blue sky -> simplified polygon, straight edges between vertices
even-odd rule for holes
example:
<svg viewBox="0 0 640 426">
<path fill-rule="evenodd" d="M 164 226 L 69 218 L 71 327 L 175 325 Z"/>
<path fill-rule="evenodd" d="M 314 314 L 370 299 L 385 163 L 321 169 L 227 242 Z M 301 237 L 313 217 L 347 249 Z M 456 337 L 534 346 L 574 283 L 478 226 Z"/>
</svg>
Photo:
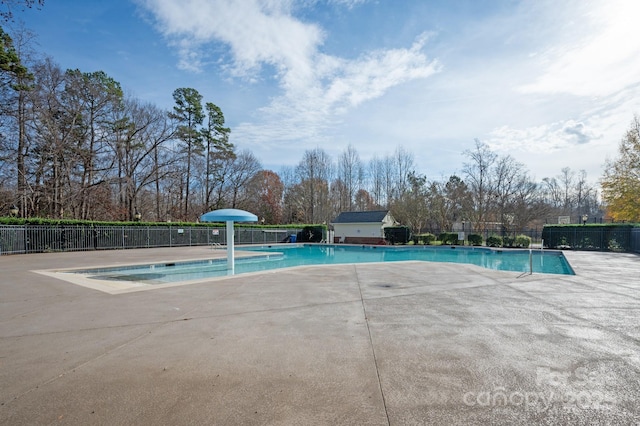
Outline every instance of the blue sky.
<svg viewBox="0 0 640 426">
<path fill-rule="evenodd" d="M 321 147 L 336 159 L 351 143 L 363 161 L 393 153 L 399 145 L 414 155 L 417 172 L 436 180 L 460 171 L 466 159 L 462 152 L 472 148 L 477 137 L 501 155 L 509 154 L 525 165 L 536 179 L 558 175 L 563 167 L 586 171 L 592 183 L 601 176 L 605 157 L 616 157 L 618 144 L 636 114 L 640 114 L 640 3 L 636 0 L 459 0 L 261 0 L 46 0 L 43 9 L 15 13 L 16 17 L 38 36 L 38 50 L 51 56 L 62 68 L 77 68 L 84 72 L 103 70 L 137 98 L 167 109 L 173 107 L 172 92 L 178 87 L 192 87 L 221 108 L 232 131 L 230 140 L 240 149 L 252 150 L 266 168 L 276 170 L 299 163 L 305 150 Z"/>
</svg>

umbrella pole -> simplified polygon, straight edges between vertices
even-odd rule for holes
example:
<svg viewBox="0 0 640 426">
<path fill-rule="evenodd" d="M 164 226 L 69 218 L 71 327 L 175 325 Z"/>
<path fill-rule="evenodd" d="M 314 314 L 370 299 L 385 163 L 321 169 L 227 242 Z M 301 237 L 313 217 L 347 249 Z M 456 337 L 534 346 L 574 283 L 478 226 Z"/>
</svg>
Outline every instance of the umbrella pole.
<svg viewBox="0 0 640 426">
<path fill-rule="evenodd" d="M 233 272 L 234 268 L 234 221 L 226 221 L 226 229 L 227 251 L 227 269 Z"/>
</svg>

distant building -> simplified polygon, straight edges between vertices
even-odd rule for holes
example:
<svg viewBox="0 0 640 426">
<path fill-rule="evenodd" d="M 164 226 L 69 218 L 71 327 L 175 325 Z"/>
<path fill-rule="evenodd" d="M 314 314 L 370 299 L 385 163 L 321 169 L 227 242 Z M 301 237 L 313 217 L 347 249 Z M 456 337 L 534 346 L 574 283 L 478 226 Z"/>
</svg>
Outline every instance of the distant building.
<svg viewBox="0 0 640 426">
<path fill-rule="evenodd" d="M 384 240 L 384 227 L 395 226 L 397 223 L 388 210 L 380 210 L 378 211 L 350 212 L 342 212 L 334 219 L 332 223 L 334 230 L 334 243 L 369 244 L 381 244 Z"/>
</svg>

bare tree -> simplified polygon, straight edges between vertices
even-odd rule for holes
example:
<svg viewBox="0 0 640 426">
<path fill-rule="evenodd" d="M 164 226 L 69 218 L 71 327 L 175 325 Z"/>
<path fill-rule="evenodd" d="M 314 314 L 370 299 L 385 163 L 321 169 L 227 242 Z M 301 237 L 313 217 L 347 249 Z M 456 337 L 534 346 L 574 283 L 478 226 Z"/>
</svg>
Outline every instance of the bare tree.
<svg viewBox="0 0 640 426">
<path fill-rule="evenodd" d="M 380 206 L 387 203 L 382 201 L 385 198 L 384 193 L 384 164 L 383 160 L 375 156 L 369 161 L 368 168 L 368 182 L 369 192 L 373 200 L 373 203 Z"/>
<path fill-rule="evenodd" d="M 365 211 L 378 210 L 379 206 L 375 202 L 375 201 L 368 191 L 364 189 L 359 189 L 355 195 L 354 207 L 356 211 Z"/>
<path fill-rule="evenodd" d="M 230 201 L 229 195 L 230 179 L 234 169 L 234 164 L 236 157 L 234 152 L 233 155 L 222 153 L 218 153 L 217 155 L 211 156 L 210 160 L 212 163 L 209 170 L 212 172 L 212 178 L 211 185 L 209 189 L 210 193 L 207 197 L 209 203 L 206 207 L 209 209 L 216 209 L 223 208 L 229 205 Z"/>
<path fill-rule="evenodd" d="M 456 175 L 451 175 L 447 181 L 435 181 L 428 183 L 425 196 L 427 200 L 428 216 L 428 223 L 429 229 L 433 232 L 439 232 L 452 229 L 455 222 L 464 222 L 469 223 L 473 215 L 473 207 L 472 196 L 465 182 Z"/>
<path fill-rule="evenodd" d="M 338 162 L 337 172 L 338 178 L 342 183 L 339 195 L 340 201 L 340 210 L 345 211 L 351 211 L 353 208 L 354 198 L 357 191 L 361 189 L 364 175 L 364 170 L 358 154 L 353 146 L 349 145 L 341 155 Z"/>
<path fill-rule="evenodd" d="M 414 233 L 419 233 L 425 228 L 428 220 L 429 212 L 427 201 L 427 190 L 428 190 L 426 177 L 410 171 L 407 179 L 409 187 L 396 199 L 392 205 L 392 210 L 394 218 L 410 227 Z"/>
<path fill-rule="evenodd" d="M 516 229 L 523 229 L 527 226 L 532 225 L 538 219 L 537 225 L 541 225 L 543 221 L 539 220 L 546 215 L 549 209 L 547 205 L 542 200 L 541 193 L 537 184 L 525 173 L 520 176 L 515 187 L 512 202 L 512 209 L 514 216 L 514 220 L 513 224 Z"/>
<path fill-rule="evenodd" d="M 396 191 L 396 176 L 393 158 L 389 156 L 385 156 L 382 161 L 382 174 L 385 200 L 384 205 L 388 208 L 390 207 L 394 200 L 398 195 Z"/>
<path fill-rule="evenodd" d="M 472 221 L 476 230 L 486 230 L 487 212 L 490 202 L 490 197 L 493 192 L 494 186 L 491 178 L 492 168 L 496 161 L 497 157 L 486 144 L 476 138 L 474 149 L 465 151 L 464 155 L 469 158 L 469 162 L 463 164 L 463 172 L 472 195 L 473 205 L 473 209 L 470 213 Z"/>
<path fill-rule="evenodd" d="M 573 212 L 573 194 L 572 190 L 574 184 L 575 172 L 568 167 L 564 167 L 561 171 L 561 175 L 559 176 L 559 180 L 563 194 L 563 206 L 565 214 L 571 215 Z"/>
<path fill-rule="evenodd" d="M 598 194 L 596 189 L 588 182 L 586 170 L 580 170 L 577 175 L 577 179 L 575 183 L 575 200 L 577 213 L 580 215 L 587 214 L 588 216 L 594 214 L 598 209 Z"/>
<path fill-rule="evenodd" d="M 101 186 L 108 186 L 108 179 L 106 175 L 110 172 L 113 155 L 108 143 L 110 135 L 109 128 L 114 116 L 114 112 L 121 108 L 123 93 L 119 83 L 102 71 L 90 73 L 83 73 L 78 70 L 69 70 L 65 73 L 67 79 L 63 96 L 64 102 L 70 104 L 70 110 L 80 111 L 81 120 L 75 124 L 73 151 L 77 160 L 77 167 L 72 168 L 74 187 L 76 193 L 75 202 L 71 205 L 75 218 L 88 219 L 93 217 L 92 210 L 98 208 L 104 198 L 101 194 Z"/>
<path fill-rule="evenodd" d="M 351 211 L 351 207 L 347 197 L 345 196 L 348 192 L 345 183 L 339 178 L 332 180 L 329 188 L 330 196 L 329 196 L 331 204 L 332 217 L 336 217 L 340 213 L 344 211 Z"/>
<path fill-rule="evenodd" d="M 247 191 L 249 182 L 262 170 L 262 166 L 256 157 L 250 151 L 246 150 L 239 153 L 232 163 L 232 169 L 228 180 L 229 184 L 229 207 L 234 208 L 242 208 L 251 210 L 254 207 L 249 204 L 251 194 Z"/>
<path fill-rule="evenodd" d="M 563 205 L 563 200 L 562 191 L 558 182 L 554 176 L 550 178 L 546 177 L 542 181 L 542 187 L 541 189 L 544 201 L 548 205 L 555 209 L 562 209 Z"/>
<path fill-rule="evenodd" d="M 39 7 L 44 5 L 44 0 L 2 0 L 0 3 L 2 7 L 0 10 L 0 18 L 6 21 L 10 21 L 13 20 L 13 14 L 16 8 L 20 8 L 20 10 L 24 10 L 24 8 L 31 8 L 35 5 Z"/>
<path fill-rule="evenodd" d="M 64 93 L 66 85 L 66 75 L 51 58 L 46 58 L 33 66 L 35 76 L 34 89 L 29 93 L 32 112 L 31 131 L 34 139 L 33 156 L 35 175 L 35 185 L 42 188 L 44 202 L 37 207 L 35 214 L 60 218 L 64 217 L 65 207 L 70 204 L 68 187 L 74 155 L 71 150 L 76 131 L 77 123 L 81 116 L 80 111 L 70 111 L 64 99 Z"/>
<path fill-rule="evenodd" d="M 496 219 L 502 226 L 504 230 L 507 227 L 512 227 L 515 219 L 514 204 L 515 195 L 522 176 L 526 172 L 524 164 L 517 162 L 512 156 L 508 156 L 497 158 L 493 172 L 493 191 L 491 199 L 492 203 L 495 204 L 496 212 Z"/>
<path fill-rule="evenodd" d="M 247 185 L 247 209 L 255 213 L 263 224 L 277 224 L 282 223 L 283 217 L 283 203 L 284 185 L 279 176 L 275 172 L 268 170 L 261 170 L 251 179 Z"/>
<path fill-rule="evenodd" d="M 331 177 L 333 168 L 330 156 L 323 149 L 317 148 L 305 151 L 303 158 L 296 168 L 297 180 L 301 186 L 302 194 L 300 202 L 302 202 L 301 208 L 304 212 L 304 218 L 307 223 L 320 223 L 331 220 L 331 211 L 329 207 L 329 181 Z"/>
<path fill-rule="evenodd" d="M 558 216 L 580 216 L 586 213 L 589 217 L 601 214 L 597 191 L 593 185 L 589 183 L 586 172 L 582 170 L 577 173 L 568 167 L 564 167 L 559 175 L 549 178 L 544 178 L 540 189 L 542 198 L 549 208 L 546 212 Z"/>
<path fill-rule="evenodd" d="M 133 220 L 135 211 L 142 208 L 142 201 L 138 198 L 143 189 L 149 187 L 168 172 L 170 161 L 165 156 L 161 157 L 156 156 L 159 150 L 165 149 L 164 145 L 173 138 L 175 130 L 165 112 L 150 104 L 143 104 L 135 98 L 128 98 L 124 101 L 120 116 L 114 122 L 112 148 L 115 154 L 115 163 L 114 168 L 117 174 L 114 178 L 117 188 L 119 210 L 121 215 L 119 219 Z M 156 220 L 160 218 L 156 210 L 147 205 L 147 211 L 155 212 Z"/>
<path fill-rule="evenodd" d="M 393 155 L 393 163 L 395 167 L 394 173 L 395 177 L 394 188 L 394 197 L 400 197 L 410 188 L 411 184 L 409 177 L 411 173 L 414 173 L 414 159 L 413 154 L 401 147 L 397 147 Z"/>
</svg>

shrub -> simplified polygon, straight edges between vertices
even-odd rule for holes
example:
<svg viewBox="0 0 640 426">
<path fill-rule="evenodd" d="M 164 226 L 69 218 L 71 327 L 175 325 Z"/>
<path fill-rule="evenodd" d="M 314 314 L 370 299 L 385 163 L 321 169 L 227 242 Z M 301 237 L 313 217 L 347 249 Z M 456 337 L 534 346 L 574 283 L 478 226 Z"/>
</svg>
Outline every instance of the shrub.
<svg viewBox="0 0 640 426">
<path fill-rule="evenodd" d="M 522 234 L 515 237 L 515 246 L 521 248 L 526 248 L 530 247 L 531 243 L 531 239 L 529 236 L 523 235 Z"/>
<path fill-rule="evenodd" d="M 441 241 L 443 245 L 450 244 L 456 244 L 458 241 L 458 235 L 457 233 L 449 232 L 444 232 L 440 234 L 439 235 L 437 239 Z"/>
<path fill-rule="evenodd" d="M 430 244 L 437 239 L 435 235 L 430 233 L 425 233 L 427 234 L 422 234 L 419 236 L 422 243 L 423 244 L 429 245 Z"/>
<path fill-rule="evenodd" d="M 608 241 L 608 248 L 610 251 L 617 252 L 622 252 L 624 251 L 624 247 L 615 239 L 614 240 L 613 238 Z"/>
<path fill-rule="evenodd" d="M 469 234 L 467 238 L 469 242 L 470 245 L 475 246 L 481 246 L 483 241 L 482 235 L 478 234 Z"/>
<path fill-rule="evenodd" d="M 399 226 L 395 227 L 384 227 L 384 234 L 385 238 L 391 245 L 398 243 L 403 244 L 407 244 L 411 237 L 411 233 L 409 228 L 405 226 Z"/>
<path fill-rule="evenodd" d="M 516 242 L 516 238 L 514 237 L 508 236 L 504 236 L 502 239 L 502 246 L 505 247 L 516 247 L 515 240 Z"/>
<path fill-rule="evenodd" d="M 492 235 L 488 237 L 486 241 L 486 245 L 489 247 L 501 247 L 503 242 L 501 236 Z"/>
<path fill-rule="evenodd" d="M 563 249 L 570 248 L 572 248 L 570 247 L 568 239 L 564 236 L 562 236 L 558 241 L 557 249 L 558 248 Z"/>
<path fill-rule="evenodd" d="M 583 249 L 592 249 L 594 248 L 594 244 L 591 239 L 591 238 L 584 236 L 579 242 L 579 247 Z"/>
</svg>

